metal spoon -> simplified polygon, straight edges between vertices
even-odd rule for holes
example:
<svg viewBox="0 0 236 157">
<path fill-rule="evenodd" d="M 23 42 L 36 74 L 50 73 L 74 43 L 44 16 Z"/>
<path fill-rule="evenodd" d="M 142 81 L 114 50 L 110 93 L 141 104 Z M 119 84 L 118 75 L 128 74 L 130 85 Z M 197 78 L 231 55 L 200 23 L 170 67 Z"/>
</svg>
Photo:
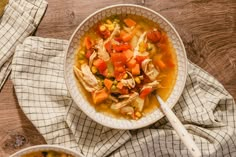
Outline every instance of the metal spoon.
<svg viewBox="0 0 236 157">
<path fill-rule="evenodd" d="M 193 140 L 190 136 L 189 134 L 183 125 L 170 108 L 162 99 L 160 96 L 156 95 L 158 102 L 159 100 L 160 106 L 163 112 L 168 119 L 179 136 L 180 138 L 187 148 L 191 153 L 193 157 L 199 157 L 201 156 L 201 152 L 200 151 Z"/>
</svg>

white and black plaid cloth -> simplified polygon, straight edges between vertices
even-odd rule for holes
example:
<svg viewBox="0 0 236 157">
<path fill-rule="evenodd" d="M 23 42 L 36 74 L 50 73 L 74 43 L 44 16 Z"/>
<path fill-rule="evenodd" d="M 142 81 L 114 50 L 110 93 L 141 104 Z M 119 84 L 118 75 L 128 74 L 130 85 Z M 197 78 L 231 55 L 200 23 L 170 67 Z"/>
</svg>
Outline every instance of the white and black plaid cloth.
<svg viewBox="0 0 236 157">
<path fill-rule="evenodd" d="M 63 60 L 68 42 L 64 40 L 37 38 L 39 37 L 29 37 L 22 44 L 17 47 L 13 60 L 12 69 L 12 79 L 20 106 L 24 112 L 43 136 L 48 144 L 57 144 L 76 149 L 86 156 L 91 157 L 111 156 L 114 157 L 134 156 L 141 157 L 152 157 L 156 156 L 167 157 L 184 157 L 191 156 L 190 154 L 165 117 L 154 124 L 148 127 L 136 130 L 128 131 L 111 129 L 98 124 L 85 115 L 70 98 L 64 82 L 63 73 Z M 177 116 L 185 126 L 191 135 L 205 157 L 232 157 L 236 156 L 236 147 L 235 143 L 236 139 L 235 131 L 236 123 L 236 111 L 234 99 L 232 97 L 219 82 L 206 72 L 192 63 L 188 63 L 188 75 L 185 89 L 178 102 L 173 109 Z"/>
<path fill-rule="evenodd" d="M 4 13 L 0 20 L 0 89 L 1 89 L 9 74 L 10 74 L 11 68 L 11 63 L 12 57 L 15 51 L 16 46 L 24 41 L 25 38 L 32 34 L 38 25 L 45 11 L 47 6 L 47 2 L 44 0 L 10 0 L 4 11 Z"/>
</svg>

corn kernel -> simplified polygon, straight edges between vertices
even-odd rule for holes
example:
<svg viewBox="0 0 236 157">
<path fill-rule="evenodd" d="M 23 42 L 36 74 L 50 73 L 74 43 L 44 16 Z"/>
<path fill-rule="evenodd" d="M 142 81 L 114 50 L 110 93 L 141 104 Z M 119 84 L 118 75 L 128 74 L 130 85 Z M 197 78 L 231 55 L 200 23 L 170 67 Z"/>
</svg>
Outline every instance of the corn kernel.
<svg viewBox="0 0 236 157">
<path fill-rule="evenodd" d="M 111 20 L 107 19 L 106 22 L 108 24 L 112 24 Z"/>
<path fill-rule="evenodd" d="M 80 65 L 84 64 L 86 62 L 84 60 L 80 60 L 78 61 Z"/>
<path fill-rule="evenodd" d="M 108 29 L 109 31 L 113 31 L 114 29 L 114 25 L 112 24 L 105 24 L 105 25 Z"/>
<path fill-rule="evenodd" d="M 83 55 L 85 55 L 85 51 L 81 50 L 78 52 Z"/>
<path fill-rule="evenodd" d="M 92 73 L 95 73 L 93 74 L 97 73 L 98 70 L 97 69 L 95 66 L 92 66 L 91 69 Z"/>
<path fill-rule="evenodd" d="M 128 74 L 126 72 L 123 77 L 124 79 L 128 78 Z"/>
<path fill-rule="evenodd" d="M 117 80 L 114 80 L 113 83 L 115 85 L 117 85 L 118 81 L 117 83 Z"/>
<path fill-rule="evenodd" d="M 102 25 L 99 27 L 100 31 L 105 31 L 106 30 L 106 26 L 104 25 Z"/>
<path fill-rule="evenodd" d="M 142 115 L 141 113 L 137 111 L 136 113 L 135 111 L 135 117 L 136 115 L 139 119 Z"/>
<path fill-rule="evenodd" d="M 140 85 L 141 81 L 139 77 L 135 77 L 135 81 L 138 85 L 139 83 Z"/>
<path fill-rule="evenodd" d="M 111 90 L 116 90 L 116 86 L 113 84 L 111 88 Z"/>
</svg>

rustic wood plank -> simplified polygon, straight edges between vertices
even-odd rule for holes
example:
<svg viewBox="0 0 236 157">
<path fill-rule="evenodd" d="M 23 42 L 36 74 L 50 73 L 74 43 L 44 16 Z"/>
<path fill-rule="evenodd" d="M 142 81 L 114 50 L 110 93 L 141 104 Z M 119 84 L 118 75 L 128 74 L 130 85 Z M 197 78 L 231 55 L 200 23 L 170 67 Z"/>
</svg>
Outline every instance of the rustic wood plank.
<svg viewBox="0 0 236 157">
<path fill-rule="evenodd" d="M 160 13 L 170 21 L 175 27 L 182 38 L 187 51 L 188 58 L 195 63 L 217 78 L 233 96 L 236 99 L 236 24 L 236 6 L 233 0 L 188 0 L 176 1 L 171 0 L 159 1 L 145 0 L 144 6 L 146 6 Z M 48 0 L 49 5 L 46 13 L 41 23 L 36 32 L 36 36 L 52 38 L 68 39 L 80 22 L 93 12 L 103 7 L 114 4 L 125 3 L 130 3 L 142 5 L 142 0 L 137 1 L 133 0 L 116 0 L 112 1 L 108 0 L 102 0 L 98 1 L 94 0 L 89 1 L 79 0 Z M 25 116 L 18 105 L 13 86 L 10 80 L 8 80 L 0 94 L 0 156 L 6 156 L 22 148 L 32 145 L 40 144 L 45 142 L 41 136 L 30 122 Z M 23 141 L 22 145 L 16 143 L 16 139 L 20 139 Z"/>
</svg>

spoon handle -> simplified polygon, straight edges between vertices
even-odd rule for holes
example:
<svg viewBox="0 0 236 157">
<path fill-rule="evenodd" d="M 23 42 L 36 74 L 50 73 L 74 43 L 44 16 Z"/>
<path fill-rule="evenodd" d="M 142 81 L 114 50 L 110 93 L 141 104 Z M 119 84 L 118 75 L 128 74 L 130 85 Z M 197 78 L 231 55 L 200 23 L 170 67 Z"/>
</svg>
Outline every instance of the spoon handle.
<svg viewBox="0 0 236 157">
<path fill-rule="evenodd" d="M 183 125 L 170 108 L 158 95 L 157 98 L 159 102 L 163 112 L 170 122 L 182 141 L 191 153 L 193 157 L 200 157 L 201 155 L 201 153 L 193 140 Z"/>
</svg>

